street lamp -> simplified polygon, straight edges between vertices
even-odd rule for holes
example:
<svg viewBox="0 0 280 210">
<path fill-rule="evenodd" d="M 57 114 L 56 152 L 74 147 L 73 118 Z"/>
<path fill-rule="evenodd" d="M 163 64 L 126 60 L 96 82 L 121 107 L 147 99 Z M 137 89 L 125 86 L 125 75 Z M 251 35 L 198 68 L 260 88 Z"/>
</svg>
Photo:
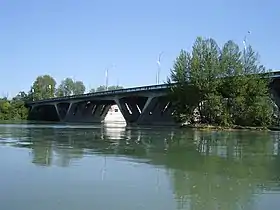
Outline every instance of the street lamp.
<svg viewBox="0 0 280 210">
<path fill-rule="evenodd" d="M 248 31 L 244 38 L 243 42 L 245 53 L 247 50 L 247 35 L 250 35 L 251 33 L 252 32 Z"/>
<path fill-rule="evenodd" d="M 31 87 L 31 91 L 32 101 L 34 101 L 34 92 L 35 92 L 33 87 L 32 89 Z"/>
<path fill-rule="evenodd" d="M 156 78 L 156 84 L 159 84 L 160 78 L 161 64 L 161 57 L 163 53 L 164 52 L 160 52 L 159 56 L 158 57 L 157 64 L 158 66 Z"/>
<path fill-rule="evenodd" d="M 110 68 L 114 68 L 115 66 L 115 64 L 110 65 L 112 66 L 106 68 L 105 71 L 105 87 L 107 91 L 108 89 L 108 83 L 109 77 L 108 72 Z"/>
</svg>

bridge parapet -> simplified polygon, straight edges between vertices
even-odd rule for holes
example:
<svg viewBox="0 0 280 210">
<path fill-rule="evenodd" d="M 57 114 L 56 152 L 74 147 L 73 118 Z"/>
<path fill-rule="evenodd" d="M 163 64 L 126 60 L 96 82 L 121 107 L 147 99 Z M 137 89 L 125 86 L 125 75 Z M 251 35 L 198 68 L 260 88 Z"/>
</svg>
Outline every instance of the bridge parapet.
<svg viewBox="0 0 280 210">
<path fill-rule="evenodd" d="M 30 101 L 26 103 L 28 105 L 32 105 L 45 103 L 56 102 L 64 101 L 79 100 L 83 100 L 87 98 L 98 97 L 110 96 L 117 95 L 121 95 L 129 93 L 136 93 L 141 92 L 152 91 L 165 90 L 169 88 L 171 86 L 168 84 L 159 84 L 161 85 L 142 86 L 130 88 L 120 89 L 115 90 L 103 91 L 98 92 L 90 93 L 85 94 L 68 96 L 62 97 L 57 97 L 40 100 L 34 101 Z"/>
</svg>

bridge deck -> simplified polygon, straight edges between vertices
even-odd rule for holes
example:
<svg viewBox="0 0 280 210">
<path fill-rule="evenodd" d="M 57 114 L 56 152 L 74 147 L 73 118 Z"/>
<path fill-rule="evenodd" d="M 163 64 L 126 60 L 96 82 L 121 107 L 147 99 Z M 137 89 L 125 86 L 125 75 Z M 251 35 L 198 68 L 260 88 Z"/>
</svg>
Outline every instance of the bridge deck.
<svg viewBox="0 0 280 210">
<path fill-rule="evenodd" d="M 68 96 L 60 97 L 56 97 L 40 100 L 27 102 L 26 104 L 28 105 L 39 104 L 49 102 L 65 101 L 66 100 L 77 99 L 75 100 L 83 99 L 91 97 L 100 97 L 113 95 L 117 95 L 127 93 L 133 93 L 145 91 L 160 90 L 166 89 L 170 87 L 172 85 L 166 84 L 162 84 L 158 85 L 140 86 L 138 87 L 128 88 L 113 90 L 105 91 L 90 93 L 85 94 Z M 280 71 L 272 71 L 267 73 L 270 74 L 270 78 L 280 78 Z"/>
<path fill-rule="evenodd" d="M 144 86 L 129 88 L 113 90 L 103 91 L 91 93 L 83 94 L 79 95 L 75 95 L 60 97 L 56 97 L 40 100 L 27 102 L 28 105 L 43 103 L 50 102 L 54 102 L 68 100 L 75 99 L 75 100 L 79 99 L 83 99 L 91 97 L 97 97 L 104 96 L 117 95 L 125 93 L 133 93 L 145 91 L 160 90 L 164 90 L 171 86 L 167 84 L 159 84 L 161 85 L 156 85 Z"/>
</svg>

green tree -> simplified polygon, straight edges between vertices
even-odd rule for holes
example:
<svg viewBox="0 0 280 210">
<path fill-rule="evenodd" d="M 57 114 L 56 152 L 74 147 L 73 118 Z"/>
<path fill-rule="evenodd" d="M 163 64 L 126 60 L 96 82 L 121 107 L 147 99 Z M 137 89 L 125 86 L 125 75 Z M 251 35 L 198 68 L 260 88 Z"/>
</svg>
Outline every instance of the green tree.
<svg viewBox="0 0 280 210">
<path fill-rule="evenodd" d="M 114 90 L 123 89 L 123 87 L 121 86 L 115 85 L 117 86 L 112 85 L 114 86 L 110 86 L 109 85 L 108 90 Z"/>
<path fill-rule="evenodd" d="M 84 94 L 86 88 L 85 87 L 85 86 L 82 81 L 75 81 L 74 83 L 73 90 L 73 94 L 75 95 Z"/>
<path fill-rule="evenodd" d="M 102 85 L 96 88 L 96 92 L 99 92 L 106 91 L 106 86 L 104 85 Z"/>
<path fill-rule="evenodd" d="M 171 91 L 170 98 L 176 108 L 174 112 L 176 121 L 182 122 L 185 121 L 192 120 L 192 114 L 194 110 L 197 106 L 200 100 L 200 96 L 198 88 L 190 85 L 189 78 L 191 67 L 191 55 L 185 51 L 181 49 L 179 56 L 177 57 L 171 70 L 171 75 L 167 82 L 170 84 L 174 82 L 176 85 L 171 87 Z"/>
<path fill-rule="evenodd" d="M 5 98 L 1 99 L 0 100 L 0 120 L 7 120 L 11 119 L 11 105 L 7 99 Z"/>
<path fill-rule="evenodd" d="M 90 89 L 89 93 L 95 93 L 96 92 L 94 88 Z"/>
<path fill-rule="evenodd" d="M 56 95 L 57 97 L 70 96 L 72 93 L 73 95 L 74 84 L 73 80 L 70 78 L 65 78 L 67 79 L 62 80 L 56 91 Z"/>
<path fill-rule="evenodd" d="M 76 95 L 83 94 L 85 91 L 85 87 L 82 81 L 78 81 L 74 82 L 73 79 L 69 78 L 65 78 L 67 79 L 62 80 L 61 84 L 58 87 L 56 92 L 56 96 L 59 97 L 74 95 Z"/>
<path fill-rule="evenodd" d="M 26 93 L 24 91 L 20 91 L 13 99 L 15 101 L 26 101 L 30 100 L 30 96 Z"/>
<path fill-rule="evenodd" d="M 230 125 L 230 124 L 262 126 L 270 124 L 273 111 L 268 86 L 269 82 L 268 75 L 265 79 L 262 73 L 266 72 L 265 68 L 259 64 L 259 58 L 257 53 L 249 46 L 247 50 L 242 53 L 233 41 L 229 41 L 220 49 L 214 39 L 205 39 L 198 37 L 193 45 L 192 52 L 188 53 L 182 50 L 179 56 L 175 61 L 168 83 L 176 83 L 171 89 L 170 97 L 175 101 L 176 117 L 183 121 L 189 120 L 195 109 L 198 109 L 200 116 L 200 122 L 210 124 Z"/>
<path fill-rule="evenodd" d="M 272 123 L 273 107 L 272 101 L 270 97 L 269 90 L 269 84 L 270 80 L 269 78 L 269 74 L 264 75 L 267 71 L 264 66 L 259 64 L 259 55 L 249 46 L 246 51 L 244 50 L 242 58 L 242 66 L 243 74 L 242 81 L 240 85 L 243 87 L 239 96 L 239 100 L 238 102 L 242 101 L 243 102 L 239 107 L 240 113 L 234 117 L 236 118 L 236 123 L 246 125 L 250 125 L 263 126 L 268 125 Z"/>
<path fill-rule="evenodd" d="M 97 87 L 95 91 L 96 92 L 100 92 L 108 90 L 112 90 L 123 89 L 123 87 L 118 85 L 114 86 L 115 85 L 111 86 L 107 86 L 109 87 L 107 89 L 105 85 L 100 85 L 102 86 Z"/>
<path fill-rule="evenodd" d="M 33 100 L 40 100 L 54 97 L 56 89 L 55 90 L 56 83 L 55 79 L 49 75 L 45 75 L 41 76 L 38 76 L 34 82 L 29 93 Z"/>
</svg>

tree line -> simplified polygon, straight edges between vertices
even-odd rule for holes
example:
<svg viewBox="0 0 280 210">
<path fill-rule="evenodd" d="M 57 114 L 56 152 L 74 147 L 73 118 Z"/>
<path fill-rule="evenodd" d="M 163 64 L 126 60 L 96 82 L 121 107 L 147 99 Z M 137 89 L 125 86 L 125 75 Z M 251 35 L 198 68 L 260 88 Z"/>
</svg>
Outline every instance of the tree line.
<svg viewBox="0 0 280 210">
<path fill-rule="evenodd" d="M 175 83 L 170 90 L 169 96 L 175 108 L 174 117 L 176 121 L 194 124 L 206 124 L 226 126 L 238 125 L 245 126 L 267 126 L 275 123 L 278 119 L 278 108 L 272 100 L 269 89 L 269 74 L 262 75 L 270 71 L 260 64 L 258 53 L 250 46 L 241 50 L 237 44 L 230 40 L 226 42 L 223 46 L 219 47 L 215 40 L 210 38 L 206 39 L 199 37 L 195 41 L 190 52 L 181 50 L 175 61 L 170 75 L 167 80 L 167 83 Z M 25 101 L 46 99 L 47 98 L 76 95 L 85 93 L 85 87 L 82 81 L 75 81 L 70 78 L 66 78 L 58 85 L 53 77 L 49 75 L 44 75 L 36 78 L 28 93 L 21 92 L 11 100 L 4 98 L 0 99 L 0 120 L 13 119 L 26 119 L 27 111 L 24 105 Z M 123 88 L 120 86 L 111 86 L 107 88 L 104 85 L 88 92 L 96 92 Z"/>
<path fill-rule="evenodd" d="M 198 37 L 195 41 L 190 52 L 182 50 L 176 59 L 167 82 L 177 84 L 171 88 L 170 96 L 175 106 L 175 110 L 174 115 L 177 121 L 192 124 L 202 124 L 228 126 L 236 125 L 245 126 L 265 126 L 270 125 L 275 122 L 275 105 L 270 96 L 269 85 L 270 81 L 269 76 L 269 71 L 259 61 L 259 55 L 255 52 L 251 46 L 239 50 L 239 46 L 231 40 L 227 41 L 222 47 L 219 47 L 215 40 L 210 38 L 206 39 Z"/>
<path fill-rule="evenodd" d="M 28 111 L 25 105 L 25 101 L 30 101 L 46 99 L 55 97 L 59 97 L 75 95 L 84 94 L 86 90 L 84 83 L 81 81 L 75 81 L 71 78 L 67 78 L 61 81 L 61 82 L 57 87 L 57 83 L 55 79 L 49 75 L 43 75 L 37 77 L 30 88 L 30 89 L 27 93 L 23 91 L 19 92 L 15 97 L 10 100 L 6 97 L 0 98 L 0 120 L 23 120 L 27 119 Z M 123 87 L 118 85 L 108 86 L 102 85 L 94 89 L 89 90 L 89 93 L 99 92 L 109 90 L 122 89 Z"/>
</svg>

